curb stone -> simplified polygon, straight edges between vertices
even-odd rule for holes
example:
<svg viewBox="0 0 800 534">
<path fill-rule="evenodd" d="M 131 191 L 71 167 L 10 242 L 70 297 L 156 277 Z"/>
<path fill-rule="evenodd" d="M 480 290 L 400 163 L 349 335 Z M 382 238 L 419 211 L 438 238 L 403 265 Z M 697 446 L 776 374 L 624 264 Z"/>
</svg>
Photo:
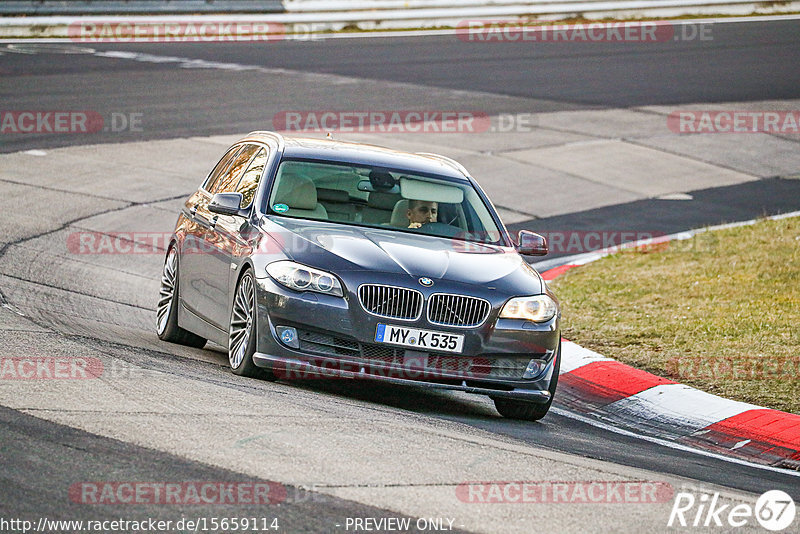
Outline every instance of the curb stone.
<svg viewBox="0 0 800 534">
<path fill-rule="evenodd" d="M 570 409 L 610 423 L 687 445 L 761 464 L 800 471 L 800 415 L 780 411 L 720 397 L 632 367 L 585 348 L 562 338 L 562 357 L 559 390 L 559 400 Z M 647 246 L 677 239 L 688 239 L 701 232 L 752 224 L 754 220 L 681 233 L 645 242 L 634 242 L 598 251 L 560 259 L 563 263 L 543 271 L 542 276 L 547 282 L 571 269 L 625 249 Z M 769 217 L 775 219 L 799 216 L 800 211 Z"/>
</svg>

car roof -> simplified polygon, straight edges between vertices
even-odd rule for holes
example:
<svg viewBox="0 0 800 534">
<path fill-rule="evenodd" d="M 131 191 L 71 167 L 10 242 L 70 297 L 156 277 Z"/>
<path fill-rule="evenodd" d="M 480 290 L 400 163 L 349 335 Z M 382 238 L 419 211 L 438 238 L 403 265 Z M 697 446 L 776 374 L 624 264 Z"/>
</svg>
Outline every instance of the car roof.
<svg viewBox="0 0 800 534">
<path fill-rule="evenodd" d="M 283 157 L 315 159 L 372 166 L 438 175 L 460 180 L 468 180 L 468 173 L 462 166 L 453 160 L 437 154 L 404 152 L 380 146 L 328 138 L 324 139 L 300 137 L 288 137 L 272 132 L 259 132 L 250 133 L 243 141 L 277 142 L 283 148 Z"/>
</svg>

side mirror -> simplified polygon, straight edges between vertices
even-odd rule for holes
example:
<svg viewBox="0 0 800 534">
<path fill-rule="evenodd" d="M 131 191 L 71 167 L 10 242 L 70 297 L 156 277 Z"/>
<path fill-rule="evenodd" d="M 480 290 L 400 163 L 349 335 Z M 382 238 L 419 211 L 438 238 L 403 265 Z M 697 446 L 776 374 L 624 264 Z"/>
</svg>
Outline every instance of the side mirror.
<svg viewBox="0 0 800 534">
<path fill-rule="evenodd" d="M 246 217 L 247 211 L 240 208 L 243 196 L 241 193 L 233 193 L 218 193 L 213 196 L 209 204 L 208 208 L 210 212 L 223 215 Z"/>
<path fill-rule="evenodd" d="M 536 233 L 524 230 L 518 232 L 518 242 L 517 249 L 520 254 L 532 256 L 543 256 L 548 254 L 548 247 L 546 238 Z"/>
</svg>

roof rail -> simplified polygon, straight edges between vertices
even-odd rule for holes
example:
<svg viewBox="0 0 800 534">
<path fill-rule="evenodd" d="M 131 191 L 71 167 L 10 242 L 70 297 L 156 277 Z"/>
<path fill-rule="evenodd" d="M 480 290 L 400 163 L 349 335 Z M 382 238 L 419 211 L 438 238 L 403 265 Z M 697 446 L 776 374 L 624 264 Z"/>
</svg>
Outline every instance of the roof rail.
<svg viewBox="0 0 800 534">
<path fill-rule="evenodd" d="M 285 142 L 284 141 L 284 137 L 280 134 L 275 132 L 269 131 L 253 131 L 249 133 L 248 132 L 247 137 L 252 137 L 256 136 L 269 137 L 273 139 L 277 143 L 279 151 L 283 151 Z"/>
<path fill-rule="evenodd" d="M 448 157 L 439 154 L 422 152 L 416 152 L 417 155 L 423 156 L 438 160 L 452 167 L 460 172 L 466 176 L 471 176 L 468 172 L 461 164 L 454 160 Z"/>
</svg>

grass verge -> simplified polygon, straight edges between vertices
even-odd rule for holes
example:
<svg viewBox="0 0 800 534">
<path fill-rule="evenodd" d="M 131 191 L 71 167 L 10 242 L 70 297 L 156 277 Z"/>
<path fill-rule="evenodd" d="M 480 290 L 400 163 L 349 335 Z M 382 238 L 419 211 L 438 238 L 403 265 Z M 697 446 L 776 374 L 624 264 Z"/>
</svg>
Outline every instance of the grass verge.
<svg viewBox="0 0 800 534">
<path fill-rule="evenodd" d="M 720 396 L 800 414 L 800 217 L 780 220 L 762 220 L 753 225 L 699 234 L 691 240 L 672 242 L 654 249 L 622 252 L 570 271 L 550 283 L 562 301 L 564 337 L 581 345 L 628 364 Z"/>
</svg>

